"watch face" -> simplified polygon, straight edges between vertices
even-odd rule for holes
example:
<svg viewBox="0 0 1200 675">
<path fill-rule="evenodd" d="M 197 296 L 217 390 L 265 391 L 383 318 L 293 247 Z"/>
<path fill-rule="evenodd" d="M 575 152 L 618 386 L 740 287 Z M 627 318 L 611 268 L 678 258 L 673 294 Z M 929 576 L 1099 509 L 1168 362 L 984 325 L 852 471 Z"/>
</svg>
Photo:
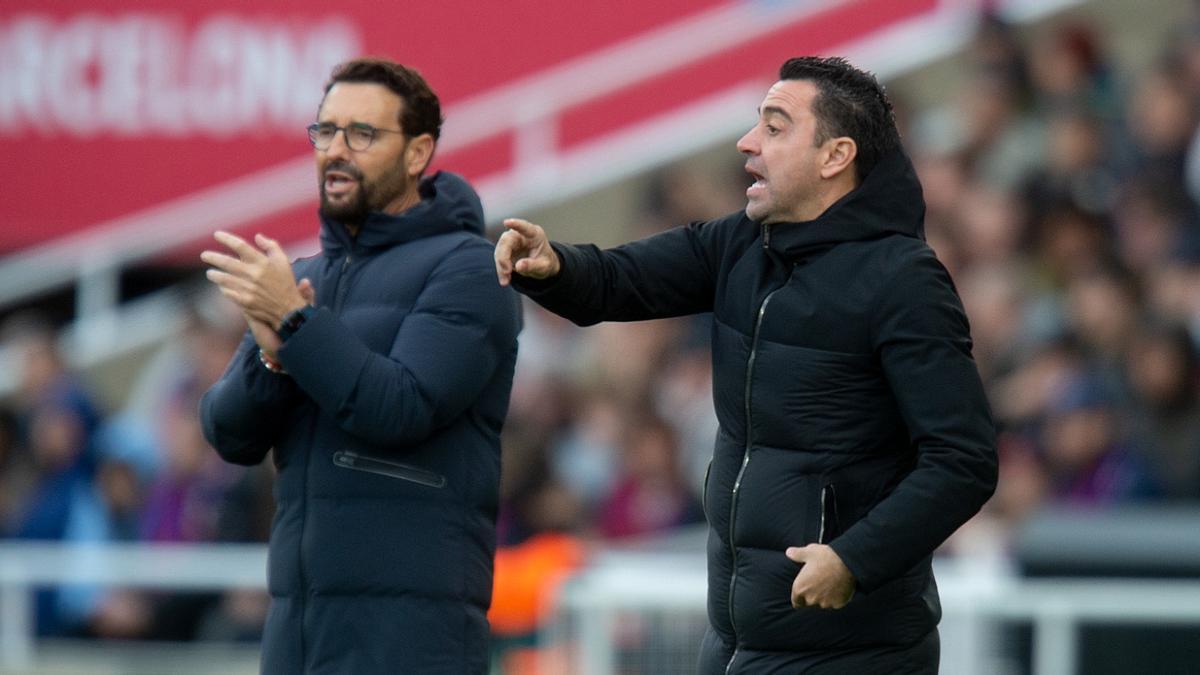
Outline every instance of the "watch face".
<svg viewBox="0 0 1200 675">
<path fill-rule="evenodd" d="M 296 310 L 286 316 L 277 332 L 281 338 L 285 340 L 298 330 L 298 329 L 306 320 L 310 309 L 309 305 L 306 307 Z"/>
</svg>

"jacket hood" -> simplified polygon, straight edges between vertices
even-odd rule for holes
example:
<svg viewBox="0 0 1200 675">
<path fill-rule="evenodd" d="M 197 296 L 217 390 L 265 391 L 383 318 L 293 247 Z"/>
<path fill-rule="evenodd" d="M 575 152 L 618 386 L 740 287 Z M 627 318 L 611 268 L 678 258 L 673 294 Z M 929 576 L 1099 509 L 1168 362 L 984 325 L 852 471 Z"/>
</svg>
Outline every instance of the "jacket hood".
<svg viewBox="0 0 1200 675">
<path fill-rule="evenodd" d="M 897 150 L 882 158 L 859 186 L 838 200 L 816 219 L 806 222 L 773 224 L 763 233 L 766 247 L 791 259 L 800 258 L 843 242 L 869 240 L 892 234 L 924 239 L 925 204 L 921 187 L 911 162 L 903 151 Z"/>
<path fill-rule="evenodd" d="M 481 202 L 477 192 L 461 177 L 450 172 L 440 171 L 421 180 L 418 187 L 421 199 L 419 203 L 399 214 L 388 214 L 381 212 L 371 212 L 361 227 L 356 238 L 352 237 L 344 224 L 321 215 L 320 239 L 323 251 L 330 255 L 340 255 L 342 251 L 353 247 L 366 250 L 384 248 L 430 236 L 463 230 L 482 235 L 484 231 L 484 220 Z"/>
</svg>

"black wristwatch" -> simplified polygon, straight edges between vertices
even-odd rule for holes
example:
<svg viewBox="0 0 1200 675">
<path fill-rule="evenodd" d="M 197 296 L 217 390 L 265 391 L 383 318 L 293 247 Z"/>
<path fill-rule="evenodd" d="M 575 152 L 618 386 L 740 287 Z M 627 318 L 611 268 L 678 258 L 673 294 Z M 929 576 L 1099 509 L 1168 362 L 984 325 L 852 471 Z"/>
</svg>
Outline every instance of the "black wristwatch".
<svg viewBox="0 0 1200 675">
<path fill-rule="evenodd" d="M 276 331 L 282 342 L 286 341 L 299 329 L 315 310 L 314 306 L 306 305 L 305 306 L 290 313 L 284 318 L 280 328 Z"/>
</svg>

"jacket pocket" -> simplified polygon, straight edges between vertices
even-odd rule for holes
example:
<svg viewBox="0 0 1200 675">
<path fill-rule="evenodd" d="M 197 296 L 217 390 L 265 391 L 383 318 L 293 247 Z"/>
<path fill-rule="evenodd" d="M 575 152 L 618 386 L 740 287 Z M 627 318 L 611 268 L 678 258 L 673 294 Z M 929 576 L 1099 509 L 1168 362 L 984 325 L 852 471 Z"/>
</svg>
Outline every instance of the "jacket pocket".
<svg viewBox="0 0 1200 675">
<path fill-rule="evenodd" d="M 334 464 L 340 467 L 367 472 L 408 481 L 434 488 L 443 488 L 446 483 L 445 477 L 437 473 L 402 463 L 364 455 L 350 451 L 339 451 L 334 453 L 333 460 Z"/>
<path fill-rule="evenodd" d="M 836 490 L 833 483 L 827 483 L 822 488 L 820 492 L 819 519 L 817 543 L 826 544 L 840 534 L 838 520 Z"/>
</svg>

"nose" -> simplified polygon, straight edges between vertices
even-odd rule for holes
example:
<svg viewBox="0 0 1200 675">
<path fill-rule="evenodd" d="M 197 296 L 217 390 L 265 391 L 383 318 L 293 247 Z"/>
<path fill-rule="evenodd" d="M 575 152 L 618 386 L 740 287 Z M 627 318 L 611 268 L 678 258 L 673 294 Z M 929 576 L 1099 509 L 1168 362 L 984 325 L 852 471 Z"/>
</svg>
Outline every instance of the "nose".
<svg viewBox="0 0 1200 675">
<path fill-rule="evenodd" d="M 754 155 L 758 154 L 758 145 L 755 133 L 757 126 L 747 131 L 739 140 L 736 145 L 737 150 L 743 154 L 750 155 Z"/>
<path fill-rule="evenodd" d="M 322 151 L 327 159 L 348 159 L 351 151 L 346 142 L 346 129 L 338 129 L 334 134 L 333 138 L 330 143 L 329 147 Z"/>
</svg>

